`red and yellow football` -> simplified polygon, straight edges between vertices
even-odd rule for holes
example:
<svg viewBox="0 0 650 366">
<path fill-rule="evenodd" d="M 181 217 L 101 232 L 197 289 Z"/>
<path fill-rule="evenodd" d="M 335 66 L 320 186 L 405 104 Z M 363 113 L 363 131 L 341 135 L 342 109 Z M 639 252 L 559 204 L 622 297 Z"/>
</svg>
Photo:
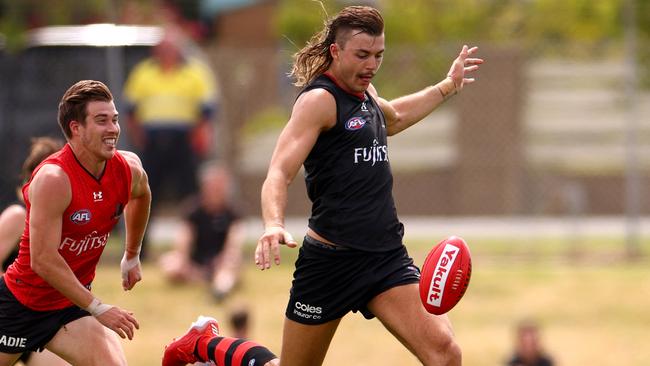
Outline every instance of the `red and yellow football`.
<svg viewBox="0 0 650 366">
<path fill-rule="evenodd" d="M 469 285 L 472 267 L 470 250 L 463 238 L 452 236 L 443 240 L 433 247 L 427 256 L 422 267 L 419 288 L 421 301 L 428 312 L 439 316 L 449 311 L 460 301 Z"/>
</svg>

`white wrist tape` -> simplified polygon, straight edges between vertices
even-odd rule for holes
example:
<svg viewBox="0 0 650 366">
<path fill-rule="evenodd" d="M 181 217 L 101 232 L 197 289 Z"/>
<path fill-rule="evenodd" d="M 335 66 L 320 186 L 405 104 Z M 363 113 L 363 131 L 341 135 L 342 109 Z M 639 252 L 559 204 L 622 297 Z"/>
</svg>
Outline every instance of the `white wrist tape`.
<svg viewBox="0 0 650 366">
<path fill-rule="evenodd" d="M 121 261 L 121 269 L 122 277 L 123 279 L 127 279 L 128 273 L 130 270 L 134 268 L 140 264 L 139 256 L 134 257 L 130 259 L 126 259 L 126 254 L 125 254 Z"/>
<path fill-rule="evenodd" d="M 101 303 L 100 299 L 94 298 L 90 304 L 84 309 L 87 311 L 92 315 L 96 317 L 101 315 L 112 308 L 114 306 L 110 305 Z"/>
</svg>

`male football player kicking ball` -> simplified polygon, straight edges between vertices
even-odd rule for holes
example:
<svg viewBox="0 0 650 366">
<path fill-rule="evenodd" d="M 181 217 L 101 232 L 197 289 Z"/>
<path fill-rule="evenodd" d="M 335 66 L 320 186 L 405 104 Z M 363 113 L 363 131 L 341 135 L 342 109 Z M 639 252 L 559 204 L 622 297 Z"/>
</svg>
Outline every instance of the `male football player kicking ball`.
<svg viewBox="0 0 650 366">
<path fill-rule="evenodd" d="M 212 317 L 199 316 L 197 320 L 191 326 L 186 334 L 166 346 L 161 366 L 182 366 L 199 362 L 213 362 L 218 366 L 279 366 L 279 359 L 265 347 L 254 342 L 239 338 L 225 337 L 220 336 L 218 322 Z"/>
</svg>

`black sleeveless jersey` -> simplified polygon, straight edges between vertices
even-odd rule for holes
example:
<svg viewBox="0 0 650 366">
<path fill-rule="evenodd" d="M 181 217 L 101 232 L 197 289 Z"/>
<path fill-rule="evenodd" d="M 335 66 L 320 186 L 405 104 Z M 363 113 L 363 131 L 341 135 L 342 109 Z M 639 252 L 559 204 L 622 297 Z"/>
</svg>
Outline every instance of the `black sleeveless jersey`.
<svg viewBox="0 0 650 366">
<path fill-rule="evenodd" d="M 346 92 L 338 86 L 327 75 L 321 75 L 304 89 L 301 93 L 318 88 L 325 89 L 335 97 L 337 109 L 337 118 L 336 125 L 330 129 L 321 133 L 304 163 L 307 192 L 312 204 L 312 212 L 309 221 L 309 227 L 323 237 L 339 245 L 356 249 L 375 252 L 390 250 L 402 245 L 403 225 L 398 219 L 392 193 L 393 179 L 388 159 L 387 136 L 384 115 L 373 98 L 366 91 L 363 98 Z"/>
</svg>

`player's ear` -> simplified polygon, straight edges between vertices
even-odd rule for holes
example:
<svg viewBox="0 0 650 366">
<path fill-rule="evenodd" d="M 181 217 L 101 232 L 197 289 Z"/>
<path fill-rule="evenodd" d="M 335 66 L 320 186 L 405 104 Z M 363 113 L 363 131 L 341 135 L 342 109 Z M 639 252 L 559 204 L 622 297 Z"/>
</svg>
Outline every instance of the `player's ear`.
<svg viewBox="0 0 650 366">
<path fill-rule="evenodd" d="M 331 54 L 333 59 L 338 61 L 340 50 L 340 49 L 337 43 L 335 42 L 333 42 L 329 47 L 330 54 Z"/>
<path fill-rule="evenodd" d="M 81 125 L 77 120 L 71 120 L 69 123 L 70 130 L 72 135 L 73 135 L 77 134 Z"/>
</svg>

